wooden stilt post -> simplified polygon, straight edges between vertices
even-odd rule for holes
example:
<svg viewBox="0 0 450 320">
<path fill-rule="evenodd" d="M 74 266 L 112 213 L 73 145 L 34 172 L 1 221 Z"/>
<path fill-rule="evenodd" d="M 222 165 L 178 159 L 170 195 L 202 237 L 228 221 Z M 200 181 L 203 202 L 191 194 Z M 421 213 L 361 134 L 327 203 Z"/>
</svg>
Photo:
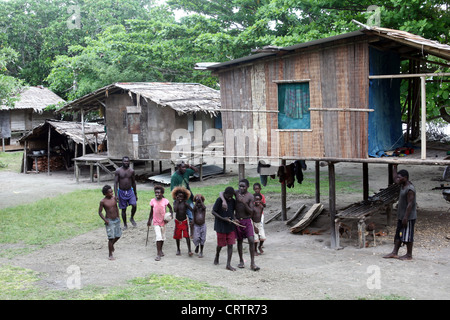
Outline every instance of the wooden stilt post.
<svg viewBox="0 0 450 320">
<path fill-rule="evenodd" d="M 281 184 L 281 191 L 282 209 L 282 221 L 286 221 L 287 219 L 287 213 L 286 194 L 286 184 L 284 180 Z M 286 165 L 286 160 L 282 160 L 281 163 L 282 167 L 283 165 L 283 171 Z"/>
<path fill-rule="evenodd" d="M 369 190 L 368 171 L 368 163 L 363 163 L 363 199 L 364 201 L 368 200 L 369 194 Z"/>
<path fill-rule="evenodd" d="M 48 138 L 47 155 L 47 167 L 48 175 L 50 175 L 50 165 L 51 147 L 50 148 L 51 140 L 51 126 L 49 123 L 48 134 Z"/>
<path fill-rule="evenodd" d="M 320 163 L 319 161 L 315 161 L 315 201 L 316 203 L 320 203 Z"/>
<path fill-rule="evenodd" d="M 328 166 L 329 172 L 329 208 L 330 212 L 331 232 L 331 248 L 334 249 L 337 247 L 336 244 L 336 236 L 335 223 L 336 207 L 336 203 L 335 194 L 336 196 L 335 187 L 335 169 L 334 164 L 333 162 L 329 162 Z"/>
<path fill-rule="evenodd" d="M 238 166 L 238 174 L 239 180 L 244 179 L 245 177 L 245 164 L 243 163 L 239 163 Z"/>
</svg>

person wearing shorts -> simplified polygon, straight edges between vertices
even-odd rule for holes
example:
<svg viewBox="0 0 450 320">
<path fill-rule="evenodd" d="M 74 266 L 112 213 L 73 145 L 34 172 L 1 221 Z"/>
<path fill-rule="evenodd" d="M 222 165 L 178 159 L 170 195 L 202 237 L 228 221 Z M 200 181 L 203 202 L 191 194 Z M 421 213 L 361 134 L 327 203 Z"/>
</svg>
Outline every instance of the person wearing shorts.
<svg viewBox="0 0 450 320">
<path fill-rule="evenodd" d="M 127 229 L 127 218 L 126 211 L 128 206 L 132 205 L 130 221 L 134 227 L 136 227 L 136 223 L 134 219 L 135 214 L 137 210 L 137 202 L 138 198 L 136 185 L 135 172 L 130 166 L 130 158 L 126 156 L 122 158 L 122 166 L 115 171 L 114 182 L 114 190 L 117 201 L 122 212 L 121 214 L 124 226 L 124 229 Z"/>
<path fill-rule="evenodd" d="M 148 228 L 153 223 L 155 234 L 155 238 L 157 250 L 157 255 L 155 259 L 156 261 L 160 261 L 162 256 L 164 256 L 162 249 L 164 242 L 166 239 L 166 222 L 164 219 L 168 207 L 173 218 L 173 210 L 168 199 L 164 198 L 164 187 L 158 185 L 154 187 L 155 197 L 150 202 L 150 206 L 151 208 L 149 218 L 147 224 Z"/>
<path fill-rule="evenodd" d="M 240 261 L 238 265 L 239 269 L 245 267 L 243 256 L 243 239 L 247 238 L 249 246 L 250 256 L 250 269 L 254 271 L 261 270 L 255 263 L 255 255 L 254 228 L 252 222 L 252 217 L 254 213 L 254 195 L 248 192 L 249 182 L 246 178 L 239 181 L 239 189 L 234 192 L 235 200 L 236 198 L 235 214 L 238 223 L 243 226 L 236 227 L 237 247 Z M 223 202 L 224 193 L 222 192 L 219 194 Z M 226 207 L 226 202 L 221 204 Z"/>
<path fill-rule="evenodd" d="M 394 182 L 400 185 L 399 197 L 397 211 L 397 226 L 394 238 L 394 250 L 390 253 L 382 258 L 397 258 L 401 260 L 412 260 L 412 252 L 414 240 L 414 229 L 417 216 L 416 191 L 414 185 L 409 180 L 409 174 L 407 170 L 401 170 L 397 172 L 397 165 L 394 163 L 392 173 Z M 407 251 L 405 255 L 399 257 L 398 253 L 402 243 L 406 244 Z"/>
<path fill-rule="evenodd" d="M 236 200 L 233 198 L 234 194 L 234 189 L 231 187 L 227 187 L 223 193 L 223 197 L 227 204 L 225 209 L 223 205 L 223 201 L 222 197 L 218 197 L 212 209 L 212 213 L 215 218 L 214 226 L 217 236 L 217 240 L 216 255 L 214 261 L 215 266 L 219 264 L 219 260 L 220 252 L 223 247 L 227 247 L 227 258 L 226 269 L 232 271 L 237 270 L 231 266 L 231 262 L 233 246 L 236 242 L 235 231 L 236 228 L 235 223 L 235 216 L 234 216 Z"/>
<path fill-rule="evenodd" d="M 119 210 L 117 206 L 117 202 L 115 197 L 111 186 L 105 185 L 102 190 L 104 197 L 99 204 L 98 214 L 105 224 L 108 241 L 109 260 L 115 260 L 113 253 L 115 250 L 114 245 L 120 238 L 122 234 L 120 223 Z M 103 215 L 103 211 L 105 211 L 105 215 Z"/>
</svg>

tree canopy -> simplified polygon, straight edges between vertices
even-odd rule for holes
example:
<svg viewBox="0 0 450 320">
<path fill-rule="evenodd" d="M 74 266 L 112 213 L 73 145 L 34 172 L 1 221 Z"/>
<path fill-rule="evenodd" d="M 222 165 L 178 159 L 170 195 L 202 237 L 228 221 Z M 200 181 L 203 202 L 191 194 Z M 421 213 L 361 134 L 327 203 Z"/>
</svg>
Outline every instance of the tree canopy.
<svg viewBox="0 0 450 320">
<path fill-rule="evenodd" d="M 268 45 L 287 46 L 360 29 L 351 19 L 365 23 L 374 19 L 383 27 L 404 30 L 443 43 L 448 43 L 450 38 L 450 17 L 447 0 L 398 0 L 364 1 L 343 0 L 166 0 L 165 4 L 151 0 L 101 0 L 97 1 L 37 0 L 11 0 L 0 2 L 0 45 L 17 53 L 14 64 L 9 64 L 8 76 L 31 85 L 44 84 L 67 100 L 73 100 L 106 85 L 120 81 L 160 81 L 197 82 L 216 88 L 218 80 L 207 73 L 194 70 L 194 64 L 198 62 L 222 62 L 251 54 L 252 49 Z M 429 91 L 448 99 L 449 88 L 446 82 L 432 84 Z M 182 10 L 187 14 L 179 19 L 175 19 L 174 10 Z M 445 65 L 440 65 L 440 71 L 450 71 Z M 425 66 L 432 72 L 436 69 L 436 65 Z M 436 102 L 432 98 L 429 105 L 431 109 Z"/>
</svg>

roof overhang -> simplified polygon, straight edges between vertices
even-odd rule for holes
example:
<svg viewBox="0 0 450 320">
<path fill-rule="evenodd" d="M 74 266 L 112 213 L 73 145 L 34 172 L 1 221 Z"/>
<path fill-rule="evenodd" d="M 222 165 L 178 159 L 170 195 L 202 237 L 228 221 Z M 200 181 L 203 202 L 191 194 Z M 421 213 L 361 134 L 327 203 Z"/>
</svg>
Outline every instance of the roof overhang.
<svg viewBox="0 0 450 320">
<path fill-rule="evenodd" d="M 267 52 L 263 52 L 224 62 L 211 65 L 207 69 L 214 72 L 244 64 L 250 63 L 257 60 L 301 51 L 311 47 L 329 44 L 340 40 L 361 37 L 377 38 L 368 41 L 375 45 L 377 40 L 379 43 L 389 41 L 394 44 L 390 48 L 398 48 L 403 47 L 403 51 L 410 55 L 414 54 L 422 56 L 430 54 L 446 60 L 450 60 L 450 46 L 403 31 L 377 27 L 369 27 L 361 24 L 364 28 L 359 30 L 326 38 L 315 40 L 281 48 Z M 384 44 L 385 48 L 389 49 L 388 44 Z"/>
</svg>

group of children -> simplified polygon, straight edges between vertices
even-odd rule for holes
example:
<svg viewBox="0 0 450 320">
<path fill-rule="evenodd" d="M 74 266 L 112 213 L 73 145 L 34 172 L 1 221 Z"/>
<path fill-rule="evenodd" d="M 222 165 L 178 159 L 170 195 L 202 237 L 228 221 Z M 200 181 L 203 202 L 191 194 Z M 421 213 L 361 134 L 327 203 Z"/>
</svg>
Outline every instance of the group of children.
<svg viewBox="0 0 450 320">
<path fill-rule="evenodd" d="M 224 192 L 221 192 L 212 209 L 212 213 L 215 217 L 214 228 L 217 234 L 217 246 L 214 264 L 218 265 L 220 252 L 223 247 L 228 246 L 226 269 L 233 271 L 235 270 L 231 265 L 231 259 L 233 246 L 238 240 L 238 251 L 240 258 L 239 267 L 244 268 L 244 261 L 242 257 L 242 240 L 247 237 L 249 244 L 251 259 L 251 270 L 260 270 L 254 263 L 254 256 L 264 253 L 263 244 L 266 239 L 264 229 L 264 209 L 266 205 L 265 197 L 261 193 L 261 186 L 258 182 L 253 185 L 254 195 L 250 194 L 247 190 L 249 186 L 248 180 L 244 179 L 239 182 L 239 189 L 235 190 L 231 187 L 227 187 Z M 193 255 L 191 248 L 191 237 L 195 247 L 195 251 L 199 258 L 203 258 L 203 250 L 206 239 L 206 213 L 205 198 L 200 194 L 195 195 L 193 208 L 188 203 L 191 193 L 187 188 L 179 186 L 173 189 L 171 193 L 173 200 L 173 208 L 168 199 L 164 197 L 164 187 L 157 184 L 154 188 L 155 197 L 150 202 L 150 212 L 147 227 L 153 225 L 157 254 L 155 260 L 160 261 L 163 256 L 163 245 L 166 238 L 166 226 L 173 219 L 175 224 L 173 237 L 176 241 L 177 250 L 175 255 L 181 255 L 180 245 L 181 239 L 185 237 L 189 256 Z M 104 220 L 108 239 L 109 259 L 113 261 L 114 244 L 120 239 L 122 232 L 120 226 L 119 212 L 112 188 L 108 185 L 104 185 L 102 191 L 105 196 L 100 202 L 98 215 Z M 192 215 L 192 221 L 188 218 Z M 102 214 L 105 209 L 105 216 Z"/>
</svg>

